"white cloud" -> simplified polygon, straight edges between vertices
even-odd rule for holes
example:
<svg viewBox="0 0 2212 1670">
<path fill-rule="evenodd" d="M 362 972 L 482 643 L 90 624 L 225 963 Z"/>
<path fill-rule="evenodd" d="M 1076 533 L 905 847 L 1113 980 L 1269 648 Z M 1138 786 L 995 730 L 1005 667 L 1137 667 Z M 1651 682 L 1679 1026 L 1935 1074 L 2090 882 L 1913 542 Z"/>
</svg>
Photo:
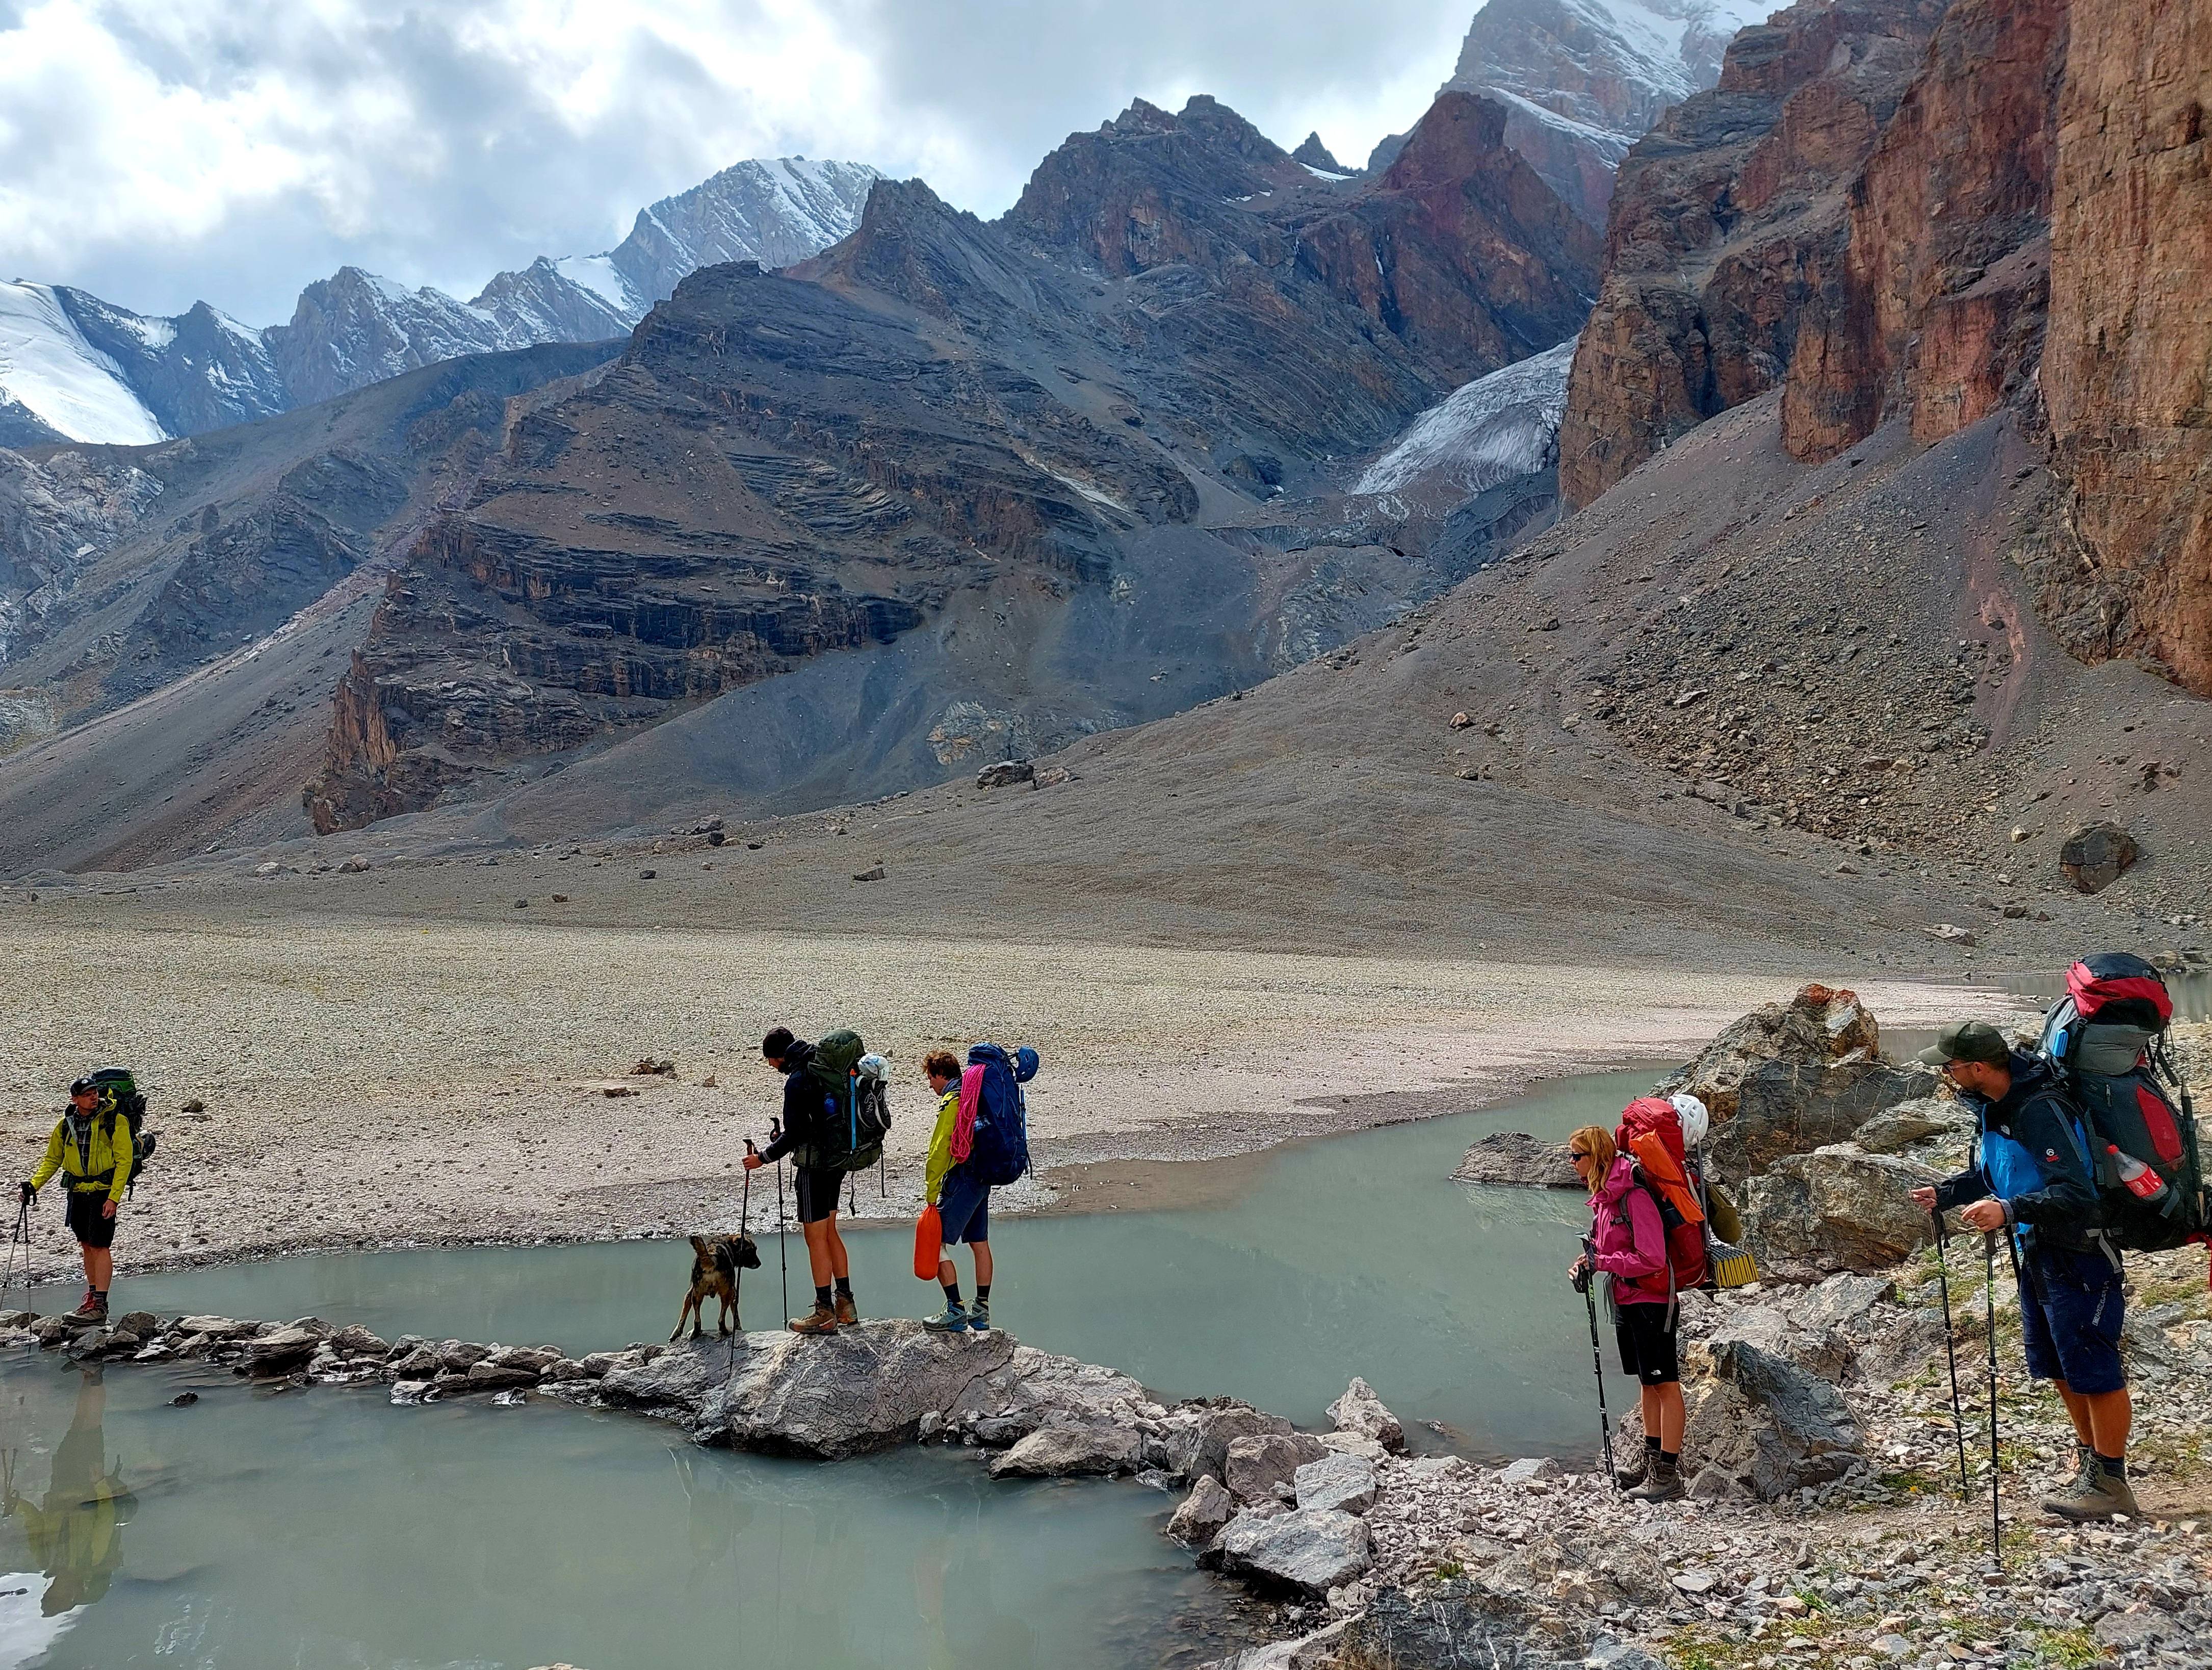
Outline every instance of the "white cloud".
<svg viewBox="0 0 2212 1670">
<path fill-rule="evenodd" d="M 495 268 L 617 241 L 636 209 L 745 155 L 843 156 L 928 180 L 947 199 L 990 215 L 1010 204 L 1036 159 L 1069 131 L 1097 125 L 1139 95 L 1171 107 L 1194 91 L 1213 92 L 1288 145 L 1315 126 L 1346 162 L 1416 117 L 1449 69 L 1474 0 L 1413 0 L 1388 12 L 1305 0 L 448 0 L 421 9 L 331 0 L 0 0 L 0 249 L 17 276 L 74 283 L 140 310 L 175 310 L 202 296 L 257 324 L 285 315 L 300 285 L 346 261 L 467 294 Z"/>
</svg>

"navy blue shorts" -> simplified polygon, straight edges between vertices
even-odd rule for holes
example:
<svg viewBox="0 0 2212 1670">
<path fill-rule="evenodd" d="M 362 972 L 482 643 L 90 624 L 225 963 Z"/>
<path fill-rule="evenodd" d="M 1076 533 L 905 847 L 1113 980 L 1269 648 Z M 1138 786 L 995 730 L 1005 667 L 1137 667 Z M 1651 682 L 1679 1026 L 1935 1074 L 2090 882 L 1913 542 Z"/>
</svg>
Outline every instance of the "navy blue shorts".
<svg viewBox="0 0 2212 1670">
<path fill-rule="evenodd" d="M 2125 1306 L 2121 1274 L 2101 1252 L 2038 1249 L 2023 1265 L 2021 1294 L 2025 1350 L 2030 1374 L 2038 1379 L 2063 1380 L 2072 1393 L 2094 1394 L 2120 1390 L 2127 1384 L 2119 1345 Z"/>
<path fill-rule="evenodd" d="M 963 1167 L 955 1167 L 945 1179 L 940 1186 L 939 1206 L 942 1244 L 948 1246 L 963 1241 L 971 1243 L 988 1241 L 990 1185 L 971 1179 Z"/>
</svg>

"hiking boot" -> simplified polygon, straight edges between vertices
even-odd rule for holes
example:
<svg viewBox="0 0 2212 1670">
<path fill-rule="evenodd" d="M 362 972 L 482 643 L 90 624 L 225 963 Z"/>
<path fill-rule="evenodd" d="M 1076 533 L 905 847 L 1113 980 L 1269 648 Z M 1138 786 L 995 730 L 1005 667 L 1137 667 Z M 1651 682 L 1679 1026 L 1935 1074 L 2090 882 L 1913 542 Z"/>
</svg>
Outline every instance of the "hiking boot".
<svg viewBox="0 0 2212 1670">
<path fill-rule="evenodd" d="M 1649 1476 L 1644 1483 L 1628 1492 L 1629 1499 L 1655 1502 L 1678 1500 L 1687 1496 L 1687 1487 L 1681 1477 L 1679 1466 L 1669 1466 L 1663 1461 L 1655 1460 L 1649 1466 Z"/>
<path fill-rule="evenodd" d="M 834 1295 L 835 1320 L 842 1328 L 857 1326 L 859 1320 L 854 1296 L 849 1293 L 839 1293 Z"/>
<path fill-rule="evenodd" d="M 2138 1518 L 2141 1512 L 2126 1477 L 2111 1475 L 2092 1459 L 2091 1469 L 2057 1491 L 2040 1497 L 2039 1504 L 2043 1509 L 2063 1518 L 2077 1521 L 2101 1520 L 2118 1513 Z"/>
<path fill-rule="evenodd" d="M 69 1320 L 80 1324 L 104 1323 L 108 1318 L 108 1307 L 106 1295 L 88 1289 L 84 1298 L 74 1312 L 70 1313 Z"/>
<path fill-rule="evenodd" d="M 923 1319 L 923 1325 L 926 1330 L 934 1332 L 956 1332 L 966 1331 L 971 1326 L 970 1313 L 957 1301 L 948 1301 L 945 1309 L 937 1314 Z"/>
<path fill-rule="evenodd" d="M 967 1307 L 967 1326 L 971 1332 L 988 1332 L 990 1329 L 988 1300 L 979 1297 L 970 1301 Z"/>
<path fill-rule="evenodd" d="M 1623 1490 L 1632 1490 L 1644 1484 L 1656 1464 L 1656 1452 L 1646 1448 L 1629 1465 L 1617 1469 L 1613 1477 L 1617 1486 Z"/>
<path fill-rule="evenodd" d="M 793 1332 L 812 1335 L 829 1335 L 837 1332 L 838 1319 L 836 1310 L 831 1306 L 817 1304 L 806 1317 L 789 1319 L 788 1326 Z"/>
</svg>

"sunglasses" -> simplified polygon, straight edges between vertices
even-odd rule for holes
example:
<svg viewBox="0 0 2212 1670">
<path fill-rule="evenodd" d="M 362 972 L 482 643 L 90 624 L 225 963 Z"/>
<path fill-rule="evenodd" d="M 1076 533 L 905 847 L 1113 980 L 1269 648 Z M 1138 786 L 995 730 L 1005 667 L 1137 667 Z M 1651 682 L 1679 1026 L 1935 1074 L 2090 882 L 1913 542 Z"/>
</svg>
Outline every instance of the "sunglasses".
<svg viewBox="0 0 2212 1670">
<path fill-rule="evenodd" d="M 1571 1148 L 1568 1151 L 1568 1157 L 1573 1161 L 1580 1161 L 1588 1160 L 1594 1157 L 1589 1150 Z"/>
</svg>

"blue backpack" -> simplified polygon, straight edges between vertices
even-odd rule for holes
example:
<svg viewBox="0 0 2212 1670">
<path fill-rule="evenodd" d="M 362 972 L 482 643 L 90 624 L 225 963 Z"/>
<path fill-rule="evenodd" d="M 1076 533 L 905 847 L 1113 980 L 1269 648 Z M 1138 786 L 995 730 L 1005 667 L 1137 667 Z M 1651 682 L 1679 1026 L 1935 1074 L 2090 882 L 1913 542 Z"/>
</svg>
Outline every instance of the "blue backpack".
<svg viewBox="0 0 2212 1670">
<path fill-rule="evenodd" d="M 1039 1058 L 1036 1050 L 1024 1045 L 1011 1056 L 999 1045 L 987 1042 L 975 1045 L 969 1052 L 968 1064 L 984 1068 L 969 1155 L 963 1166 L 988 1185 L 999 1186 L 1018 1180 L 1029 1168 L 1025 1098 L 1022 1087 L 1038 1071 Z"/>
</svg>

